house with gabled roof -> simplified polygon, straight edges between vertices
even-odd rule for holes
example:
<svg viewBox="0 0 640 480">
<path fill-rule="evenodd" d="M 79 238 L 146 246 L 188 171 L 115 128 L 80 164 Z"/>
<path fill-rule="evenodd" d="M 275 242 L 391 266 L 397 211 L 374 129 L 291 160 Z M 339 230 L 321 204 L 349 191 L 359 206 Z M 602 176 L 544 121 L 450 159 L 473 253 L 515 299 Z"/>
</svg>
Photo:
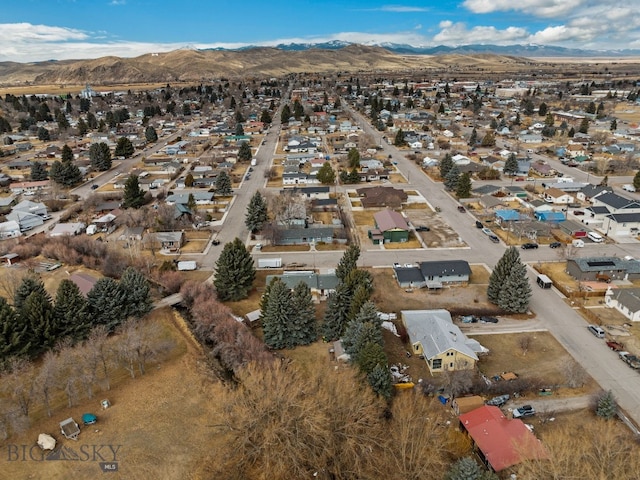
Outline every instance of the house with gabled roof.
<svg viewBox="0 0 640 480">
<path fill-rule="evenodd" d="M 389 209 L 385 209 L 374 214 L 375 228 L 368 232 L 369 237 L 373 240 L 374 244 L 384 243 L 407 242 L 409 235 L 409 227 L 405 218 L 399 213 Z"/>
<path fill-rule="evenodd" d="M 575 202 L 575 197 L 571 194 L 563 191 L 557 188 L 546 188 L 543 193 L 543 197 L 546 202 L 556 204 L 569 204 Z"/>
<path fill-rule="evenodd" d="M 634 260 L 626 260 L 615 256 L 609 257 L 605 256 L 597 257 L 579 257 L 567 259 L 566 272 L 578 281 L 593 281 L 597 280 L 597 275 L 606 275 L 611 279 L 635 280 L 640 279 L 640 261 Z"/>
<path fill-rule="evenodd" d="M 605 294 L 605 303 L 609 308 L 614 308 L 631 321 L 640 321 L 640 288 L 615 288 L 617 289 L 608 288 Z"/>
<path fill-rule="evenodd" d="M 520 419 L 507 419 L 499 407 L 486 405 L 458 416 L 462 430 L 467 432 L 473 442 L 474 450 L 483 463 L 494 472 L 500 472 L 527 460 L 543 460 L 548 458 L 548 453 L 540 441 Z"/>
<path fill-rule="evenodd" d="M 407 201 L 408 197 L 407 193 L 403 190 L 392 187 L 377 186 L 375 187 L 359 188 L 355 190 L 360 199 L 361 203 L 364 208 L 386 207 L 393 208 L 399 208 Z"/>
<path fill-rule="evenodd" d="M 581 201 L 585 201 L 590 202 L 594 198 L 599 195 L 605 193 L 613 193 L 613 188 L 608 186 L 594 185 L 589 183 L 584 186 L 580 191 L 576 193 L 576 198 Z"/>
<path fill-rule="evenodd" d="M 423 356 L 432 374 L 437 372 L 474 369 L 478 358 L 477 353 L 487 351 L 475 340 L 467 338 L 452 320 L 449 311 L 442 309 L 434 310 L 401 310 L 401 317 L 410 339 L 413 354 Z"/>
</svg>

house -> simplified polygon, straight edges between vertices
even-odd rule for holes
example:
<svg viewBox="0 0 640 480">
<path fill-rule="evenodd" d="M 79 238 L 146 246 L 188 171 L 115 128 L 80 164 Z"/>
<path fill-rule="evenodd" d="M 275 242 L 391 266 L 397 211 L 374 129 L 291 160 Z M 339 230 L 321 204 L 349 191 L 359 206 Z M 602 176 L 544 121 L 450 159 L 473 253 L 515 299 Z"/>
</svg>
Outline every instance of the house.
<svg viewBox="0 0 640 480">
<path fill-rule="evenodd" d="M 407 242 L 409 235 L 409 227 L 407 222 L 403 216 L 399 213 L 389 209 L 386 209 L 374 214 L 375 228 L 368 232 L 369 236 L 375 244 L 384 243 Z"/>
<path fill-rule="evenodd" d="M 402 190 L 393 187 L 375 186 L 377 187 L 360 188 L 355 190 L 360 199 L 361 203 L 364 208 L 378 208 L 382 207 L 393 208 L 399 208 L 407 201 L 408 197 L 407 193 Z"/>
<path fill-rule="evenodd" d="M 614 193 L 603 193 L 598 195 L 592 199 L 592 206 L 597 207 L 602 206 L 607 207 L 609 213 L 640 213 L 640 202 L 626 198 Z"/>
<path fill-rule="evenodd" d="M 20 225 L 18 221 L 12 220 L 0 223 L 0 240 L 8 238 L 13 238 L 21 236 L 21 232 Z"/>
<path fill-rule="evenodd" d="M 283 194 L 287 194 L 300 195 L 308 199 L 328 199 L 330 194 L 330 186 L 310 186 L 308 187 L 294 187 L 290 189 L 283 190 L 279 193 Z"/>
<path fill-rule="evenodd" d="M 614 289 L 608 288 L 605 294 L 605 303 L 608 307 L 616 309 L 627 318 L 632 321 L 640 321 L 640 288 L 624 288 Z"/>
<path fill-rule="evenodd" d="M 615 213 L 607 215 L 603 220 L 602 225 L 600 228 L 608 236 L 636 236 L 640 231 L 640 213 Z"/>
<path fill-rule="evenodd" d="M 21 259 L 20 255 L 16 253 L 8 253 L 1 256 L 0 255 L 0 260 L 1 260 L 9 266 L 17 264 Z"/>
<path fill-rule="evenodd" d="M 144 239 L 145 245 L 149 248 L 154 249 L 158 248 L 162 250 L 179 251 L 185 242 L 185 234 L 181 231 L 172 231 L 170 232 L 152 232 L 145 235 Z"/>
<path fill-rule="evenodd" d="M 316 295 L 322 298 L 326 298 L 329 294 L 334 293 L 338 285 L 339 281 L 334 273 L 321 274 L 310 271 L 286 271 L 281 275 L 268 275 L 266 278 L 266 283 L 268 286 L 273 278 L 278 278 L 285 283 L 288 288 L 292 290 L 301 282 L 306 284 L 310 288 L 312 295 Z"/>
<path fill-rule="evenodd" d="M 566 269 L 567 273 L 579 281 L 597 281 L 597 275 L 606 275 L 611 279 L 635 280 L 640 279 L 640 262 L 635 260 L 627 260 L 617 257 L 604 257 L 581 257 L 568 259 Z"/>
<path fill-rule="evenodd" d="M 52 230 L 47 235 L 51 237 L 66 236 L 73 236 L 78 235 L 83 232 L 86 228 L 85 224 L 81 222 L 74 223 L 60 223 L 56 224 Z"/>
<path fill-rule="evenodd" d="M 394 268 L 394 275 L 398 283 L 401 288 L 422 288 L 426 286 L 426 283 L 423 275 L 420 269 L 416 267 L 404 267 L 398 266 Z"/>
<path fill-rule="evenodd" d="M 587 184 L 576 194 L 576 198 L 580 201 L 586 202 L 590 202 L 593 198 L 603 193 L 613 193 L 613 188 L 606 186 Z"/>
<path fill-rule="evenodd" d="M 409 335 L 412 346 L 412 353 L 423 356 L 432 374 L 438 372 L 460 370 L 473 370 L 478 360 L 477 352 L 486 351 L 477 341 L 468 339 L 452 321 L 450 313 L 446 310 L 439 309 L 437 310 L 401 310 L 401 317 Z"/>
<path fill-rule="evenodd" d="M 473 441 L 474 449 L 481 460 L 487 467 L 496 472 L 502 471 L 518 464 L 526 460 L 542 460 L 548 458 L 548 454 L 541 442 L 537 439 L 529 428 L 519 419 L 507 419 L 498 407 L 485 405 L 459 416 L 460 425 L 462 430 L 467 432 Z"/>
<path fill-rule="evenodd" d="M 585 238 L 587 234 L 587 229 L 584 225 L 573 220 L 567 219 L 558 225 L 561 231 L 571 237 L 576 238 Z"/>
<path fill-rule="evenodd" d="M 90 275 L 82 272 L 74 272 L 69 278 L 72 282 L 76 284 L 82 295 L 86 297 L 88 293 L 92 290 L 94 286 L 97 282 L 97 279 Z"/>
<path fill-rule="evenodd" d="M 575 202 L 575 197 L 569 193 L 563 191 L 557 188 L 548 188 L 543 191 L 543 198 L 546 202 L 554 204 L 569 204 Z"/>
<path fill-rule="evenodd" d="M 533 214 L 537 221 L 555 223 L 563 222 L 566 218 L 564 212 L 548 211 L 537 211 Z"/>
<path fill-rule="evenodd" d="M 18 211 L 38 215 L 44 217 L 48 216 L 47 206 L 43 203 L 37 202 L 33 202 L 29 200 L 24 200 L 16 204 L 11 210 L 15 212 Z"/>
<path fill-rule="evenodd" d="M 278 229 L 274 243 L 278 245 L 299 245 L 316 243 L 333 243 L 334 231 L 333 227 L 321 227 L 295 228 L 286 228 Z"/>
<path fill-rule="evenodd" d="M 521 215 L 517 210 L 511 209 L 500 209 L 495 211 L 495 222 L 503 228 L 510 223 L 520 221 Z"/>
<path fill-rule="evenodd" d="M 31 213 L 18 211 L 13 211 L 6 216 L 7 221 L 13 221 L 18 223 L 21 232 L 27 231 L 37 227 L 43 225 L 44 219 L 42 216 Z"/>
<path fill-rule="evenodd" d="M 447 284 L 465 284 L 469 282 L 471 274 L 471 270 L 467 261 L 461 260 L 444 260 L 440 261 L 427 261 L 419 263 L 419 268 L 428 287 L 432 283 Z"/>
</svg>

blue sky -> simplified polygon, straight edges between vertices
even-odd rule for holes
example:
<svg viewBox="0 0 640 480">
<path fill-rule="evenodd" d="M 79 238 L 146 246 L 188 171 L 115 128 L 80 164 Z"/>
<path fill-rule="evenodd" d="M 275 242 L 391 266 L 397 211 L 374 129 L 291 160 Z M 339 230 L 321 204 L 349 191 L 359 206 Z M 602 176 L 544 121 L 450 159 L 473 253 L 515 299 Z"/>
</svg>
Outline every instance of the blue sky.
<svg viewBox="0 0 640 480">
<path fill-rule="evenodd" d="M 53 59 L 92 58 L 108 55 L 131 57 L 147 53 L 168 51 L 188 46 L 199 48 L 224 47 L 233 48 L 249 44 L 270 46 L 280 43 L 340 40 L 364 44 L 405 43 L 417 46 L 458 45 L 477 43 L 505 45 L 528 43 L 590 49 L 640 49 L 640 15 L 639 0 L 451 0 L 391 3 L 372 0 L 280 0 L 264 1 L 246 0 L 233 2 L 214 0 L 14 0 L 0 7 L 0 61 L 30 62 Z"/>
</svg>

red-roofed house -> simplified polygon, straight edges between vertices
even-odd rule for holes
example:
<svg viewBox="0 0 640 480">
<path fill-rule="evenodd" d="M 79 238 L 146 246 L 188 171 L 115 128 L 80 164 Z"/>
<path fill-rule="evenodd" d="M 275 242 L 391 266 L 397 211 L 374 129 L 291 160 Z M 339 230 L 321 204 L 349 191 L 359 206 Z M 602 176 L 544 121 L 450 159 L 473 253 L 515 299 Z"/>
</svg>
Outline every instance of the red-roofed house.
<svg viewBox="0 0 640 480">
<path fill-rule="evenodd" d="M 374 244 L 394 242 L 407 242 L 409 234 L 409 227 L 404 217 L 399 213 L 390 209 L 386 209 L 374 214 L 375 228 L 368 232 L 369 237 L 373 240 Z"/>
<path fill-rule="evenodd" d="M 504 470 L 525 460 L 536 459 L 548 459 L 548 453 L 542 444 L 520 419 L 507 419 L 498 407 L 486 405 L 459 416 L 461 426 L 471 437 L 478 455 L 489 468 L 496 472 Z"/>
<path fill-rule="evenodd" d="M 89 292 L 93 287 L 97 281 L 97 279 L 88 274 L 81 272 L 75 272 L 68 278 L 77 285 L 81 293 L 86 297 Z"/>
</svg>

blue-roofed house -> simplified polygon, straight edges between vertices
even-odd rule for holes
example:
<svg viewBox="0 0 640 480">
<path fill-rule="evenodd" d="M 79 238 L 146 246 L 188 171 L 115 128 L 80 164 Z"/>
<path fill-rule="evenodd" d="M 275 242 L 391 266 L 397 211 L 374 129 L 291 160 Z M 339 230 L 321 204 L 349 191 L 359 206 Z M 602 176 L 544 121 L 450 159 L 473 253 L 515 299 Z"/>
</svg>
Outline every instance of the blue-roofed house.
<svg viewBox="0 0 640 480">
<path fill-rule="evenodd" d="M 545 222 L 556 223 L 563 222 L 566 218 L 563 212 L 551 211 L 541 211 L 533 213 L 535 217 L 538 221 Z"/>
<path fill-rule="evenodd" d="M 519 212 L 513 209 L 501 209 L 495 211 L 495 220 L 498 225 L 502 225 L 511 222 L 515 222 L 519 221 L 521 217 Z"/>
</svg>

